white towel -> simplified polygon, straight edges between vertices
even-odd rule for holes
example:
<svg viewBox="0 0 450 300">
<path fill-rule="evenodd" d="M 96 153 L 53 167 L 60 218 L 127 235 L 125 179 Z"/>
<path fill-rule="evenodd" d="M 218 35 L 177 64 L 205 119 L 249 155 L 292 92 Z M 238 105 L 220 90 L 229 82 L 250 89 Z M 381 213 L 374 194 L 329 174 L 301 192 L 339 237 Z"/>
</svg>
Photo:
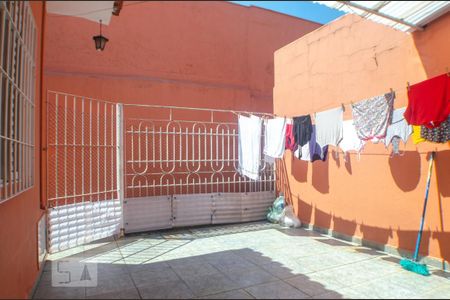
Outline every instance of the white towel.
<svg viewBox="0 0 450 300">
<path fill-rule="evenodd" d="M 339 146 L 342 150 L 343 152 L 347 152 L 353 150 L 354 150 L 359 153 L 363 148 L 366 142 L 362 140 L 358 137 L 356 129 L 353 123 L 353 120 L 345 120 L 347 121 L 343 121 L 343 138 L 339 144 Z"/>
<path fill-rule="evenodd" d="M 279 158 L 283 157 L 284 152 L 285 148 L 285 140 L 286 122 L 286 118 L 276 118 L 272 119 L 266 120 L 265 124 L 264 149 L 263 153 L 268 156 L 274 158 Z"/>
<path fill-rule="evenodd" d="M 239 165 L 239 172 L 253 180 L 258 180 L 259 176 L 261 160 L 261 142 L 262 120 L 256 116 L 246 117 L 240 115 L 238 122 L 238 143 Z"/>
<path fill-rule="evenodd" d="M 338 108 L 332 109 L 318 113 L 317 112 L 315 116 L 316 128 L 316 139 L 317 143 L 322 147 L 329 145 L 337 146 L 342 139 L 343 131 L 343 111 L 342 106 Z"/>
</svg>

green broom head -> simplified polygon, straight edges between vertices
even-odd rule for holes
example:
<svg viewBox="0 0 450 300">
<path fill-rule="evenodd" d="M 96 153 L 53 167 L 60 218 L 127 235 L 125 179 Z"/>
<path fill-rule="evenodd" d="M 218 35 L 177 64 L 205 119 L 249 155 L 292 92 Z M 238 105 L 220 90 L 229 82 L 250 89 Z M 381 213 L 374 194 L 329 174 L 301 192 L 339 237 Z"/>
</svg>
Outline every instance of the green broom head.
<svg viewBox="0 0 450 300">
<path fill-rule="evenodd" d="M 407 259 L 403 259 L 400 261 L 400 265 L 406 270 L 425 276 L 429 276 L 431 274 L 430 273 L 426 265 L 425 264 L 421 264 L 417 262 Z"/>
</svg>

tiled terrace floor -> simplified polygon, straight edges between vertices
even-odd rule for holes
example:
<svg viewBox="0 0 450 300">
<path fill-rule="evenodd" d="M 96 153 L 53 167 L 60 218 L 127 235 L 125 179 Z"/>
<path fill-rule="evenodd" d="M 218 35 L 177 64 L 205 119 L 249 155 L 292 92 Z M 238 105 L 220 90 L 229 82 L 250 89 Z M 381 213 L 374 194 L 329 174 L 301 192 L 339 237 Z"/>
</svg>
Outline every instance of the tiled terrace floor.
<svg viewBox="0 0 450 300">
<path fill-rule="evenodd" d="M 283 229 L 275 225 L 263 223 L 254 223 L 162 232 L 155 234 L 132 235 L 119 240 L 103 241 L 51 255 L 48 260 L 57 260 L 69 257 L 85 262 L 98 264 L 98 286 L 82 288 L 51 287 L 51 262 L 47 261 L 34 298 L 198 298 L 236 298 L 298 298 L 450 298 L 450 274 L 434 270 L 432 276 L 426 277 L 402 270 L 396 258 L 364 247 L 360 247 L 303 229 Z"/>
</svg>

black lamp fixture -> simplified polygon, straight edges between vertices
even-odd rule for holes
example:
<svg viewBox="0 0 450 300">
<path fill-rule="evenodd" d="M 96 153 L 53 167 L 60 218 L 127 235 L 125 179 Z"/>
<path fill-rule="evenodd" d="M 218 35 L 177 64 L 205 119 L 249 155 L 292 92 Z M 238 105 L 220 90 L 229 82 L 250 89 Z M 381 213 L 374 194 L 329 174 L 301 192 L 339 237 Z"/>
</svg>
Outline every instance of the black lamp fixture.
<svg viewBox="0 0 450 300">
<path fill-rule="evenodd" d="M 103 51 L 105 47 L 106 43 L 106 42 L 110 41 L 105 37 L 103 36 L 101 31 L 102 27 L 102 20 L 100 20 L 100 34 L 96 36 L 93 37 L 93 38 L 95 42 L 95 46 L 97 51 Z"/>
</svg>

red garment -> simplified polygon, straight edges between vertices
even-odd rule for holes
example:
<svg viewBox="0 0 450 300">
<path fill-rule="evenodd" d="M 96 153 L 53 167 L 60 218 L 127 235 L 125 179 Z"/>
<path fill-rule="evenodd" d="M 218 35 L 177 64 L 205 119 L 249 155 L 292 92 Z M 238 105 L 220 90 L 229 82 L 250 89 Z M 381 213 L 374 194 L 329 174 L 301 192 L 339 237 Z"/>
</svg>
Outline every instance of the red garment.
<svg viewBox="0 0 450 300">
<path fill-rule="evenodd" d="M 296 150 L 297 146 L 295 142 L 294 134 L 293 129 L 293 124 L 286 124 L 286 131 L 285 136 L 286 134 L 285 144 L 285 148 L 294 152 Z"/>
<path fill-rule="evenodd" d="M 411 86 L 408 91 L 408 106 L 404 114 L 404 116 L 408 123 L 412 125 L 423 125 L 429 128 L 438 127 L 441 123 L 445 121 L 450 113 L 450 78 L 446 73 Z"/>
</svg>

